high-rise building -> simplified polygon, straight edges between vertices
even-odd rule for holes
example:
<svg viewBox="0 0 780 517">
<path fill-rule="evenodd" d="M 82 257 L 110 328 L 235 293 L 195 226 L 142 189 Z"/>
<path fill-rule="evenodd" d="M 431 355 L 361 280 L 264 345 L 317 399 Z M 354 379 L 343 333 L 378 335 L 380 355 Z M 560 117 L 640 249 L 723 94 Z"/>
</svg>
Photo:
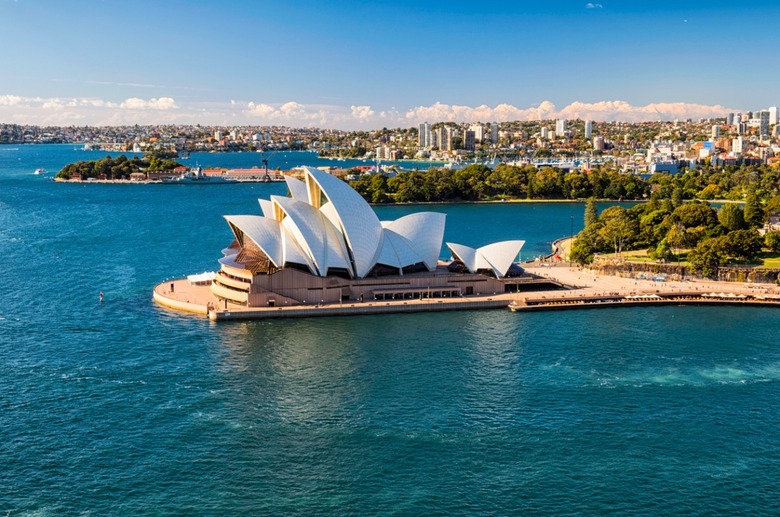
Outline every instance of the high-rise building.
<svg viewBox="0 0 780 517">
<path fill-rule="evenodd" d="M 768 108 L 769 116 L 769 123 L 770 125 L 774 125 L 778 124 L 778 107 L 774 106 L 776 107 L 772 107 Z"/>
<path fill-rule="evenodd" d="M 222 139 L 222 132 L 220 131 L 215 131 L 214 134 L 214 140 L 219 141 Z"/>
<path fill-rule="evenodd" d="M 728 113 L 726 119 L 726 124 L 730 126 L 734 125 L 734 113 Z"/>
<path fill-rule="evenodd" d="M 585 134 L 585 138 L 589 140 L 590 139 L 592 138 L 592 134 L 593 122 L 592 120 L 589 120 L 585 121 L 585 128 L 584 130 Z"/>
<path fill-rule="evenodd" d="M 450 128 L 446 126 L 441 126 L 437 131 L 438 148 L 443 151 L 452 151 L 452 132 Z"/>
<path fill-rule="evenodd" d="M 433 146 L 432 143 L 431 125 L 426 122 L 419 125 L 418 142 L 418 146 L 422 148 L 429 148 Z"/>
<path fill-rule="evenodd" d="M 594 150 L 603 151 L 605 147 L 605 144 L 604 139 L 602 136 L 598 136 L 593 138 L 593 146 Z"/>
<path fill-rule="evenodd" d="M 560 120 L 556 120 L 556 127 L 555 132 L 558 137 L 562 137 L 566 131 L 566 122 L 568 122 L 564 119 L 558 119 Z"/>
<path fill-rule="evenodd" d="M 499 138 L 499 124 L 495 122 L 494 122 L 490 124 L 490 130 L 491 132 L 490 137 L 490 141 L 493 143 L 497 143 Z"/>
<path fill-rule="evenodd" d="M 547 139 L 549 134 L 549 129 L 546 127 L 542 127 L 540 133 L 541 138 L 543 139 Z"/>
<path fill-rule="evenodd" d="M 476 142 L 482 142 L 484 139 L 484 127 L 480 124 L 473 124 L 469 126 L 468 130 L 474 132 L 474 137 Z"/>
<path fill-rule="evenodd" d="M 744 152 L 744 137 L 740 136 L 738 136 L 738 137 L 732 140 L 732 153 L 736 154 L 740 154 Z"/>
<path fill-rule="evenodd" d="M 713 125 L 711 131 L 711 135 L 713 139 L 716 139 L 720 137 L 720 126 L 718 125 Z"/>
<path fill-rule="evenodd" d="M 464 136 L 463 142 L 465 150 L 470 151 L 474 151 L 476 146 L 475 147 L 476 139 L 476 132 L 470 129 L 465 131 Z"/>
<path fill-rule="evenodd" d="M 759 116 L 760 124 L 759 126 L 760 130 L 760 135 L 761 139 L 769 139 L 770 133 L 770 113 L 767 109 L 763 111 L 759 112 Z"/>
</svg>

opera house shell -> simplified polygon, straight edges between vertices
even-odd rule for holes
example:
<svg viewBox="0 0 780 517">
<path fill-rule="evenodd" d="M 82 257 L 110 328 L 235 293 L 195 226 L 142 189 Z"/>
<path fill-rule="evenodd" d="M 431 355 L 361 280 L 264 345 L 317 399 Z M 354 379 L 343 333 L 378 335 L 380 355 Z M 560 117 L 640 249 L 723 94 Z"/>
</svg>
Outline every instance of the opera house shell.
<svg viewBox="0 0 780 517">
<path fill-rule="evenodd" d="M 507 241 L 476 249 L 453 243 L 447 244 L 457 263 L 475 279 L 469 284 L 468 276 L 458 275 L 460 282 L 453 282 L 453 273 L 439 262 L 445 227 L 445 214 L 433 212 L 414 213 L 392 221 L 380 221 L 372 208 L 355 190 L 338 178 L 317 169 L 303 167 L 303 181 L 286 175 L 289 196 L 271 196 L 269 200 L 259 199 L 262 215 L 230 215 L 225 217 L 235 239 L 223 252 L 220 269 L 210 289 L 217 297 L 250 306 L 287 305 L 354 300 L 395 298 L 399 296 L 456 296 L 479 293 L 485 281 L 492 280 L 493 291 L 505 288 L 499 281 L 506 275 L 525 241 Z"/>
</svg>

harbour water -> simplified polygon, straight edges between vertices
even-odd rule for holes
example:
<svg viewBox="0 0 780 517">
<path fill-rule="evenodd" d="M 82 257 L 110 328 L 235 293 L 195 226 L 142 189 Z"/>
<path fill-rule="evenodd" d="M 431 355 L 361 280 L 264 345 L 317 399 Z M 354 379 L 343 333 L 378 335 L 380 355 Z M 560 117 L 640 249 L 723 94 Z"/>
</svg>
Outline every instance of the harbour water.
<svg viewBox="0 0 780 517">
<path fill-rule="evenodd" d="M 244 184 L 215 187 L 56 184 L 32 173 L 38 168 L 56 171 L 69 161 L 100 156 L 64 146 L 0 146 L 0 265 L 0 515 L 244 514 L 257 515 L 388 514 L 407 515 L 608 514 L 777 514 L 780 510 L 780 351 L 776 340 L 780 312 L 770 309 L 734 307 L 669 307 L 517 314 L 505 310 L 219 324 L 158 308 L 151 301 L 151 287 L 165 279 L 215 269 L 220 250 L 232 240 L 222 214 L 260 213 L 256 198 L 285 191 L 282 184 Z M 476 246 L 501 239 L 527 239 L 523 259 L 549 252 L 551 240 L 580 229 L 584 206 L 566 202 L 376 208 L 382 218 L 392 219 L 411 211 L 440 210 L 449 214 L 445 239 Z M 316 166 L 316 158 L 306 152 L 300 162 Z"/>
</svg>

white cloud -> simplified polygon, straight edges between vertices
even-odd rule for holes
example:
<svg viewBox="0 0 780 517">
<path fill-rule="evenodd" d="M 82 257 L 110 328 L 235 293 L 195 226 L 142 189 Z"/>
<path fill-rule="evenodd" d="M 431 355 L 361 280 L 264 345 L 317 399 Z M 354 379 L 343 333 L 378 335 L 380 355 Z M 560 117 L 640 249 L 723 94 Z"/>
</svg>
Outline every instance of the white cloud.
<svg viewBox="0 0 780 517">
<path fill-rule="evenodd" d="M 152 98 L 147 100 L 139 98 L 130 98 L 121 103 L 119 107 L 124 109 L 139 110 L 168 110 L 177 109 L 178 107 L 175 102 L 175 100 L 169 97 L 161 97 L 159 98 Z"/>
<path fill-rule="evenodd" d="M 365 121 L 370 119 L 374 115 L 374 111 L 372 110 L 370 106 L 357 106 L 353 105 L 350 107 L 351 111 L 351 116 L 356 119 L 361 121 Z"/>
<path fill-rule="evenodd" d="M 369 105 L 355 105 L 345 106 L 321 104 L 306 104 L 294 101 L 279 104 L 237 100 L 179 104 L 171 97 L 148 98 L 133 98 L 117 101 L 88 97 L 58 98 L 25 97 L 13 95 L 0 95 L 0 121 L 9 123 L 70 125 L 75 123 L 97 125 L 147 124 L 284 125 L 294 127 L 314 127 L 348 129 L 371 129 L 385 127 L 408 127 L 424 122 L 478 122 L 552 119 L 557 118 L 636 122 L 695 118 L 722 117 L 728 113 L 744 111 L 723 106 L 676 102 L 636 105 L 620 100 L 593 102 L 573 102 L 559 109 L 549 100 L 530 107 L 519 107 L 506 103 L 493 106 L 483 104 L 474 106 L 440 103 L 398 109 L 394 107 L 380 111 Z"/>
<path fill-rule="evenodd" d="M 278 105 L 251 102 L 247 103 L 247 109 L 244 113 L 250 116 L 248 123 L 261 125 L 279 123 L 292 126 L 296 125 L 309 127 L 320 126 L 333 126 L 333 121 L 342 121 L 349 117 L 345 109 L 340 107 L 316 105 L 307 105 L 291 101 Z"/>
<path fill-rule="evenodd" d="M 22 97 L 11 95 L 0 95 L 0 106 L 16 106 L 22 102 Z"/>
<path fill-rule="evenodd" d="M 404 116 L 406 120 L 415 122 L 434 121 L 467 122 L 490 121 L 533 120 L 552 118 L 556 107 L 548 101 L 544 101 L 539 106 L 523 109 L 507 104 L 499 104 L 494 108 L 484 105 L 473 107 L 458 105 L 449 105 L 438 102 L 430 106 L 418 106 L 407 111 Z"/>
<path fill-rule="evenodd" d="M 590 119 L 600 121 L 613 121 L 617 120 L 629 122 L 647 122 L 651 121 L 695 118 L 724 117 L 727 113 L 741 110 L 730 109 L 719 105 L 709 105 L 690 103 L 653 103 L 642 106 L 635 106 L 620 100 L 592 103 L 574 102 L 560 110 L 559 116 L 563 118 L 571 118 Z"/>
<path fill-rule="evenodd" d="M 722 117 L 728 113 L 742 111 L 722 106 L 686 103 L 653 103 L 642 106 L 636 106 L 624 101 L 617 100 L 592 103 L 574 102 L 559 110 L 552 102 L 545 101 L 534 107 L 520 108 L 507 104 L 500 104 L 492 108 L 484 105 L 476 107 L 461 106 L 436 103 L 431 106 L 419 106 L 406 111 L 405 118 L 408 123 L 447 121 L 458 122 L 474 122 L 526 120 L 538 120 L 560 118 L 573 119 L 578 118 L 599 121 L 614 121 L 639 122 L 695 118 Z"/>
<path fill-rule="evenodd" d="M 585 7 L 588 9 L 597 9 L 603 8 L 603 5 L 598 3 L 594 3 L 588 2 Z"/>
</svg>

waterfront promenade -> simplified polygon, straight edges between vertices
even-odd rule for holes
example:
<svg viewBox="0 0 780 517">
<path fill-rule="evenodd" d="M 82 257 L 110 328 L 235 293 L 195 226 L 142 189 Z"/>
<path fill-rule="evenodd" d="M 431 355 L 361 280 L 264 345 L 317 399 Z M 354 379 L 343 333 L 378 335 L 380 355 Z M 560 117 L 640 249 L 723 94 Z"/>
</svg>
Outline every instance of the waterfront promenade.
<svg viewBox="0 0 780 517">
<path fill-rule="evenodd" d="M 545 279 L 551 281 L 547 290 L 521 290 L 517 293 L 502 293 L 454 297 L 331 303 L 327 304 L 266 307 L 247 307 L 220 300 L 211 293 L 208 286 L 192 285 L 185 279 L 164 282 L 154 288 L 154 300 L 165 307 L 201 315 L 215 321 L 241 319 L 270 319 L 296 317 L 340 316 L 408 312 L 418 312 L 506 308 L 511 306 L 515 310 L 547 310 L 600 307 L 621 305 L 682 304 L 744 304 L 780 306 L 780 288 L 772 284 L 722 282 L 706 280 L 668 280 L 660 281 L 649 278 L 626 278 L 608 275 L 599 275 L 591 270 L 545 262 L 524 265 L 529 281 Z M 558 283 L 564 288 L 552 288 Z"/>
<path fill-rule="evenodd" d="M 153 297 L 156 302 L 163 306 L 180 311 L 203 315 L 214 321 L 257 319 L 271 319 L 301 317 L 336 316 L 348 316 L 372 314 L 395 313 L 427 312 L 505 308 L 516 298 L 516 294 L 500 293 L 500 294 L 434 298 L 363 301 L 266 307 L 248 307 L 219 299 L 211 293 L 208 286 L 192 285 L 185 279 L 177 279 L 157 285 L 154 290 Z"/>
</svg>

